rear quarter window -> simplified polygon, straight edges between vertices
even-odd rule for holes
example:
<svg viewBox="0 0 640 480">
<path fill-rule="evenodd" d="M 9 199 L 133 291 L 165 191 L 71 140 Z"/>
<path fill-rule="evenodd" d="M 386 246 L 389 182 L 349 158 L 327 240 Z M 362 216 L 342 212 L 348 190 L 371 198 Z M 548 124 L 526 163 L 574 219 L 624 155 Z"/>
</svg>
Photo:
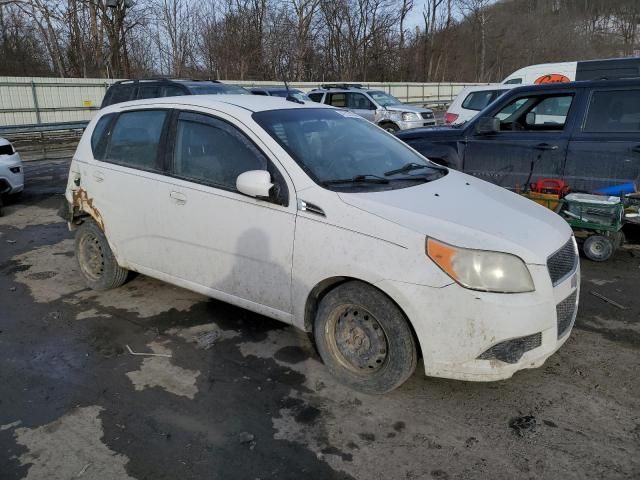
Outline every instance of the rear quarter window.
<svg viewBox="0 0 640 480">
<path fill-rule="evenodd" d="M 497 92 L 498 91 L 492 90 L 488 91 L 483 91 L 471 92 L 465 99 L 462 104 L 462 108 L 470 110 L 479 111 L 483 109 L 496 98 Z"/>
<path fill-rule="evenodd" d="M 117 85 L 112 87 L 111 86 L 112 90 L 108 99 L 108 105 L 120 103 L 128 101 L 135 99 L 135 89 L 133 86 L 125 85 Z"/>
<path fill-rule="evenodd" d="M 116 115 L 117 114 L 107 114 L 99 119 L 92 133 L 91 140 L 91 147 L 94 158 L 99 160 L 103 159 L 108 138 L 108 128 Z"/>
</svg>

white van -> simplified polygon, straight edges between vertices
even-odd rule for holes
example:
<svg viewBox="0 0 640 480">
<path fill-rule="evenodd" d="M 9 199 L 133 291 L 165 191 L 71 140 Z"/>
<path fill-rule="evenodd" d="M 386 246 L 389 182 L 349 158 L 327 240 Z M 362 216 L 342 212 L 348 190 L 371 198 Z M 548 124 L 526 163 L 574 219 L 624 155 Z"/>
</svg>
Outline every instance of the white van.
<svg viewBox="0 0 640 480">
<path fill-rule="evenodd" d="M 66 192 L 66 218 L 75 233 L 79 273 L 89 287 L 99 290 L 118 287 L 126 281 L 128 271 L 139 272 L 290 324 L 312 333 L 322 360 L 337 380 L 364 392 L 385 393 L 399 386 L 414 373 L 420 352 L 427 375 L 477 381 L 506 379 L 521 369 L 538 367 L 567 340 L 577 313 L 580 271 L 576 243 L 568 224 L 552 211 L 502 188 L 430 162 L 393 135 L 348 111 L 311 102 L 297 103 L 271 97 L 240 95 L 157 98 L 117 104 L 101 110 L 87 127 L 72 160 Z"/>
<path fill-rule="evenodd" d="M 532 65 L 519 69 L 507 77 L 502 83 L 506 85 L 523 85 L 553 83 L 589 80 L 616 79 L 640 77 L 640 57 L 630 57 L 626 58 L 597 60 L 578 61 Z"/>
</svg>

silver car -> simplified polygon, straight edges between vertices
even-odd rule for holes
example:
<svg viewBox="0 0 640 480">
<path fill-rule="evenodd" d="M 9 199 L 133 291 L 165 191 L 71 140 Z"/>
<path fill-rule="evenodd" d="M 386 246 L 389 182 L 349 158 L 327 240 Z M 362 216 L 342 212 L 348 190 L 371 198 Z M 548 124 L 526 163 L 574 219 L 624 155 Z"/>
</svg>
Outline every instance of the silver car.
<svg viewBox="0 0 640 480">
<path fill-rule="evenodd" d="M 381 90 L 367 89 L 360 85 L 348 84 L 325 84 L 307 94 L 314 101 L 346 109 L 378 125 L 389 132 L 436 125 L 436 121 L 432 110 L 426 108 L 405 104 L 391 95 Z"/>
</svg>

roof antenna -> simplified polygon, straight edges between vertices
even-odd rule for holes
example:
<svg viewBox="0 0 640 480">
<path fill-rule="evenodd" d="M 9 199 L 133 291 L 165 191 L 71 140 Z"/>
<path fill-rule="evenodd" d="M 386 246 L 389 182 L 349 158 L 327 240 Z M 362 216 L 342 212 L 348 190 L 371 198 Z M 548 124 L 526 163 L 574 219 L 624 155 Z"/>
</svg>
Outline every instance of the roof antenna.
<svg viewBox="0 0 640 480">
<path fill-rule="evenodd" d="M 290 91 L 286 75 L 283 68 L 281 66 L 281 75 L 283 79 L 285 87 L 287 93 L 286 100 L 292 102 L 300 104 L 304 104 L 304 102 L 293 96 Z"/>
</svg>

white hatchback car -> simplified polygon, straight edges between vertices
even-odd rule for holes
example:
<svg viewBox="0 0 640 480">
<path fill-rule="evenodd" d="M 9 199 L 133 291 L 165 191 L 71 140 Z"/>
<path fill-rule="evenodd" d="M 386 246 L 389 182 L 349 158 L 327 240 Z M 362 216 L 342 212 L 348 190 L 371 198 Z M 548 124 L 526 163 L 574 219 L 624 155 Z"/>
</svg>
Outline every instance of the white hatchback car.
<svg viewBox="0 0 640 480">
<path fill-rule="evenodd" d="M 133 270 L 286 322 L 313 334 L 324 363 L 338 379 L 356 389 L 372 393 L 388 392 L 403 383 L 415 370 L 420 352 L 427 375 L 468 380 L 495 380 L 507 378 L 520 369 L 538 367 L 567 340 L 578 308 L 579 264 L 575 241 L 566 222 L 551 211 L 504 189 L 429 162 L 401 141 L 351 112 L 309 102 L 300 104 L 259 96 L 192 96 L 135 101 L 104 108 L 89 125 L 72 160 L 66 194 L 69 226 L 76 230 L 76 253 L 80 271 L 89 287 L 100 290 L 120 286 Z"/>
<path fill-rule="evenodd" d="M 444 117 L 444 123 L 447 125 L 455 125 L 462 124 L 472 119 L 479 112 L 507 91 L 514 87 L 513 85 L 491 84 L 485 85 L 465 87 L 456 97 L 450 105 Z"/>
<path fill-rule="evenodd" d="M 19 154 L 8 140 L 0 137 L 0 195 L 9 194 L 16 194 L 22 192 L 24 185 L 24 173 L 21 158 Z"/>
</svg>

